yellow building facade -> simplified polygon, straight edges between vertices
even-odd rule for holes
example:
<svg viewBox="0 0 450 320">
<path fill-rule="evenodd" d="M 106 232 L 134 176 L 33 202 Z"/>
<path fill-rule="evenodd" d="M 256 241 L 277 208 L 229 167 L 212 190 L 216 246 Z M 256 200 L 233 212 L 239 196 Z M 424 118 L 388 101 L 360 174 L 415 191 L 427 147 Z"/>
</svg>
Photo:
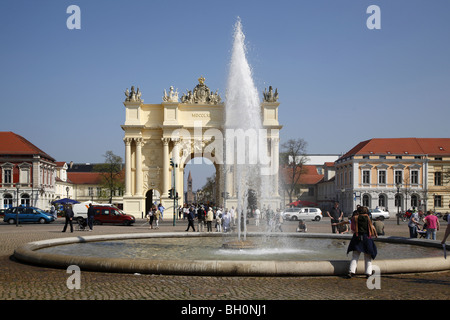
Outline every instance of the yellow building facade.
<svg viewBox="0 0 450 320">
<path fill-rule="evenodd" d="M 449 206 L 450 196 L 449 174 L 450 170 L 450 139 L 444 138 L 394 138 L 390 139 L 371 139 L 360 143 L 336 161 L 336 177 L 335 181 L 337 197 L 346 212 L 352 212 L 358 204 L 372 208 L 379 207 L 391 212 L 391 217 L 398 212 L 413 208 L 425 210 L 447 211 Z"/>
</svg>

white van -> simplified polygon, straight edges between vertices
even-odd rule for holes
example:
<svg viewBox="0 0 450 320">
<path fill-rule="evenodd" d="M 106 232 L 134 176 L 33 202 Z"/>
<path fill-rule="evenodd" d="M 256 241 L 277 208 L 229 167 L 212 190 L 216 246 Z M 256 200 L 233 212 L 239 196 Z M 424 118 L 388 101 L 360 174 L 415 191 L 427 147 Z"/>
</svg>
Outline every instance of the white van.
<svg viewBox="0 0 450 320">
<path fill-rule="evenodd" d="M 94 205 L 101 205 L 99 204 L 91 201 L 87 201 L 85 202 L 79 203 L 72 205 L 72 209 L 74 213 L 74 219 L 83 218 L 83 219 L 87 219 L 87 213 L 89 206 L 90 202 L 91 203 Z"/>
</svg>

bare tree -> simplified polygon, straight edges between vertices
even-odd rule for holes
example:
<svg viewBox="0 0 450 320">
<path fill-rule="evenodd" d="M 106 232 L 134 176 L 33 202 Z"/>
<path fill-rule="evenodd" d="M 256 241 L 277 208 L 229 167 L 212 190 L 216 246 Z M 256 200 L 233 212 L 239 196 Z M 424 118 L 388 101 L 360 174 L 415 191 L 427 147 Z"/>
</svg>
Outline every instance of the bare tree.
<svg viewBox="0 0 450 320">
<path fill-rule="evenodd" d="M 123 166 L 121 157 L 116 155 L 111 151 L 107 151 L 104 156 L 105 158 L 105 163 L 96 165 L 94 170 L 101 173 L 101 187 L 107 191 L 109 195 L 109 203 L 112 203 L 112 199 L 116 190 L 124 190 L 124 177 L 122 168 Z"/>
<path fill-rule="evenodd" d="M 292 202 L 294 194 L 296 187 L 299 183 L 301 175 L 304 171 L 303 166 L 308 160 L 306 153 L 307 142 L 300 138 L 296 139 L 291 139 L 286 142 L 282 144 L 281 148 L 280 161 L 282 173 L 281 175 L 282 179 L 283 186 L 289 197 L 289 201 Z"/>
</svg>

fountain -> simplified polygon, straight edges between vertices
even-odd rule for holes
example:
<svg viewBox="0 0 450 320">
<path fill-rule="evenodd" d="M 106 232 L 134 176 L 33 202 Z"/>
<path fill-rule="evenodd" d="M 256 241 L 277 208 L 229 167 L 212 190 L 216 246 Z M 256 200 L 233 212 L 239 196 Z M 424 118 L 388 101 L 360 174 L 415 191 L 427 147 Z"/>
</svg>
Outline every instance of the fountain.
<svg viewBox="0 0 450 320">
<path fill-rule="evenodd" d="M 261 180 L 261 165 L 258 161 L 258 146 L 262 150 L 268 150 L 259 143 L 249 142 L 243 150 L 237 147 L 239 142 L 229 145 L 230 135 L 241 137 L 246 135 L 236 135 L 236 130 L 243 130 L 258 135 L 262 127 L 260 102 L 247 59 L 241 21 L 238 20 L 235 26 L 234 39 L 227 85 L 226 100 L 226 167 L 233 166 L 233 172 L 236 176 L 235 185 L 237 196 L 238 230 L 232 241 L 224 241 L 222 233 L 146 233 L 77 237 L 39 241 L 31 243 L 16 249 L 14 255 L 20 261 L 53 267 L 66 268 L 70 265 L 78 265 L 81 269 L 108 272 L 128 272 L 168 274 L 266 276 L 333 275 L 347 274 L 349 260 L 341 260 L 351 235 L 288 233 L 247 233 L 245 222 L 241 227 L 242 215 L 246 212 L 249 189 L 258 190 L 260 205 L 271 186 Z M 374 264 L 379 266 L 382 273 L 395 273 L 450 270 L 450 260 L 443 259 L 440 245 L 437 241 L 380 237 L 377 241 L 377 245 L 384 246 Z M 365 270 L 360 260 L 357 270 Z"/>
<path fill-rule="evenodd" d="M 246 223 L 241 224 L 248 205 L 248 194 L 250 186 L 249 182 L 255 180 L 259 175 L 258 168 L 259 170 L 258 161 L 255 157 L 258 153 L 257 144 L 251 141 L 251 137 L 256 137 L 262 127 L 261 113 L 261 109 L 257 91 L 252 76 L 252 71 L 246 57 L 245 35 L 242 30 L 242 25 L 239 18 L 235 25 L 234 38 L 229 69 L 227 85 L 225 109 L 225 123 L 226 155 L 225 162 L 227 166 L 232 166 L 235 176 L 235 183 L 237 199 L 237 206 L 236 210 L 238 225 L 238 230 L 237 241 L 229 241 L 223 245 L 228 248 L 236 248 L 240 249 L 252 247 L 252 244 L 246 238 Z M 237 131 L 244 131 L 251 136 L 247 139 L 248 135 L 244 134 L 236 134 Z M 254 182 L 252 188 L 259 188 Z"/>
</svg>

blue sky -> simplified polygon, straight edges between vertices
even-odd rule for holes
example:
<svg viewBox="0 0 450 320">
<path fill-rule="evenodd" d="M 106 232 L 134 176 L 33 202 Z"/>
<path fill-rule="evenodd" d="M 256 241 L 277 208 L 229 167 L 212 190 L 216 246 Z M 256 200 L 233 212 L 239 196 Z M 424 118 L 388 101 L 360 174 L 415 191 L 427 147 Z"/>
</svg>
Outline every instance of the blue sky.
<svg viewBox="0 0 450 320">
<path fill-rule="evenodd" d="M 160 103 L 163 90 L 172 85 L 182 92 L 195 86 L 200 75 L 204 76 L 209 87 L 225 96 L 227 71 L 232 42 L 233 26 L 239 15 L 242 22 L 248 49 L 248 59 L 253 69 L 255 82 L 260 92 L 270 85 L 278 88 L 282 143 L 290 138 L 302 138 L 307 141 L 309 153 L 344 153 L 361 141 L 377 137 L 449 137 L 450 73 L 450 2 L 446 0 L 421 1 L 341 0 L 290 0 L 268 1 L 232 0 L 186 1 L 103 0 L 85 1 L 45 1 L 1 0 L 0 5 L 0 57 L 1 131 L 12 131 L 23 136 L 59 161 L 102 162 L 104 152 L 111 150 L 124 158 L 123 130 L 119 126 L 124 123 L 123 91 L 132 85 L 139 86 L 145 103 Z M 70 30 L 66 28 L 67 7 L 73 4 L 81 8 L 81 30 Z M 366 25 L 368 5 L 378 5 L 381 10 L 381 30 L 369 30 Z"/>
</svg>

